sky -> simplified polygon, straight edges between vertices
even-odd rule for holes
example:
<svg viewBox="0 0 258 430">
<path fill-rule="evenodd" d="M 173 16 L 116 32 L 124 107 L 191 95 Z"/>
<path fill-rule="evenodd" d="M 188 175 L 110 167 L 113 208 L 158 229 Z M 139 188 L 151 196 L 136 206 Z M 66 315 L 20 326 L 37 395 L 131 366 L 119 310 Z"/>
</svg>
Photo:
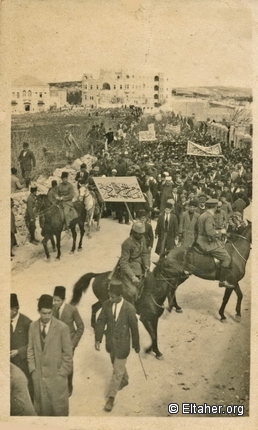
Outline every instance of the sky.
<svg viewBox="0 0 258 430">
<path fill-rule="evenodd" d="M 2 22 L 8 36 L 7 45 L 5 50 L 10 68 L 8 75 L 12 80 L 24 75 L 30 75 L 46 82 L 81 80 L 83 73 L 91 72 L 98 76 L 99 69 L 118 70 L 123 69 L 145 71 L 159 71 L 167 74 L 173 86 L 221 85 L 230 86 L 252 87 L 253 78 L 252 71 L 252 16 L 250 6 L 253 0 L 180 0 L 28 0 L 9 0 L 3 5 Z"/>
</svg>

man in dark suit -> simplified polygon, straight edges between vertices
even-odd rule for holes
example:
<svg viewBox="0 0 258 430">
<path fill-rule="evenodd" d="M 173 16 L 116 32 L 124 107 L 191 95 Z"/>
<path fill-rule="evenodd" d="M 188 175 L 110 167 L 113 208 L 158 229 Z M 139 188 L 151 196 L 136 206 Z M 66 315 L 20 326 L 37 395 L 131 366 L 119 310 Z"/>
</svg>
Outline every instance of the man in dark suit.
<svg viewBox="0 0 258 430">
<path fill-rule="evenodd" d="M 28 386 L 31 398 L 33 399 L 33 386 L 32 381 L 29 374 L 27 359 L 28 337 L 31 320 L 26 316 L 20 313 L 19 312 L 19 304 L 18 299 L 16 294 L 11 293 L 10 302 L 11 311 L 10 313 L 11 321 L 10 352 L 10 356 L 11 362 L 21 369 L 24 373 L 28 379 Z"/>
<path fill-rule="evenodd" d="M 20 163 L 21 170 L 22 174 L 22 176 L 25 180 L 25 184 L 27 188 L 28 188 L 31 181 L 31 176 L 32 168 L 36 168 L 36 160 L 34 154 L 29 148 L 29 144 L 25 141 L 23 144 L 23 149 L 20 154 L 18 158 L 18 160 Z"/>
<path fill-rule="evenodd" d="M 117 391 L 128 385 L 128 376 L 126 368 L 126 361 L 130 351 L 130 343 L 132 335 L 132 346 L 138 354 L 140 350 L 138 323 L 134 306 L 122 298 L 123 287 L 120 281 L 111 280 L 109 291 L 110 299 L 103 303 L 102 309 L 95 326 L 95 349 L 99 351 L 104 332 L 106 335 L 106 349 L 110 354 L 111 361 L 113 365 L 113 372 L 108 391 L 108 399 L 105 406 L 105 411 L 111 411 L 113 407 L 114 401 Z"/>
<path fill-rule="evenodd" d="M 35 238 L 36 222 L 36 201 L 37 187 L 31 187 L 30 191 L 30 195 L 28 197 L 27 202 L 27 206 L 25 216 L 25 222 L 30 234 L 30 243 L 35 244 L 33 245 L 38 245 L 39 241 Z"/>
<path fill-rule="evenodd" d="M 31 323 L 29 331 L 29 341 L 27 354 L 29 370 L 32 377 L 34 389 L 34 405 L 36 413 L 40 416 L 68 416 L 69 412 L 68 375 L 72 372 L 73 360 L 73 356 L 72 345 L 68 326 L 52 316 L 53 298 L 49 295 L 44 294 L 39 298 L 38 305 L 38 311 L 41 317 L 36 321 Z"/>
<path fill-rule="evenodd" d="M 80 169 L 80 171 L 76 173 L 75 179 L 77 182 L 77 186 L 78 190 L 79 190 L 81 186 L 86 184 L 88 179 L 89 174 L 88 173 L 86 170 L 86 164 L 84 163 L 82 163 Z"/>
<path fill-rule="evenodd" d="M 84 331 L 84 324 L 78 311 L 76 307 L 65 303 L 66 289 L 62 286 L 56 286 L 54 291 L 53 304 L 53 316 L 63 322 L 69 327 L 72 344 L 73 348 L 73 353 L 78 344 Z M 68 377 L 69 396 L 71 396 L 73 389 L 72 381 L 73 377 L 73 371 Z"/>
<path fill-rule="evenodd" d="M 174 205 L 174 201 L 172 199 L 167 201 L 166 206 L 164 212 L 160 214 L 157 221 L 157 225 L 155 231 L 155 236 L 158 240 L 157 245 L 155 251 L 158 255 L 162 256 L 175 247 L 175 241 L 178 237 L 178 220 L 176 215 L 172 211 Z"/>
</svg>

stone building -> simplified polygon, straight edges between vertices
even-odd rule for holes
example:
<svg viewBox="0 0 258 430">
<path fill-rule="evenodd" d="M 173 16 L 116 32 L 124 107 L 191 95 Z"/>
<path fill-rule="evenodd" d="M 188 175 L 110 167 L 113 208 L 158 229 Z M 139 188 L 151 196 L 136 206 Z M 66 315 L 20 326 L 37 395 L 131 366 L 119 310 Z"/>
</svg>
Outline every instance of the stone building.
<svg viewBox="0 0 258 430">
<path fill-rule="evenodd" d="M 123 70 L 117 71 L 109 71 L 101 69 L 98 78 L 89 73 L 85 73 L 82 78 L 82 105 L 86 107 L 110 106 L 135 105 L 142 107 L 147 106 L 157 107 L 166 102 L 170 96 L 171 92 L 168 79 L 161 73 L 146 73 L 142 72 L 132 73 Z"/>
<path fill-rule="evenodd" d="M 49 86 L 47 83 L 44 83 L 33 77 L 27 76 L 23 76 L 12 82 L 11 107 L 12 113 L 22 113 L 31 112 L 33 113 L 48 110 L 50 105 L 50 101 Z"/>
</svg>

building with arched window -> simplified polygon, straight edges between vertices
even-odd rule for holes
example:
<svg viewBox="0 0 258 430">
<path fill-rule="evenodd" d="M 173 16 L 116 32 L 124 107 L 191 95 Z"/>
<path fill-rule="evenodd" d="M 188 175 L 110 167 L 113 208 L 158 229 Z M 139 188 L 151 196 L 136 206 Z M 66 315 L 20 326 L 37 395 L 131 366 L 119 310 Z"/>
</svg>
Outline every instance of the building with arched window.
<svg viewBox="0 0 258 430">
<path fill-rule="evenodd" d="M 86 107 L 133 105 L 143 107 L 147 106 L 150 107 L 159 106 L 168 100 L 171 94 L 171 90 L 168 79 L 161 73 L 145 73 L 142 71 L 138 73 L 121 70 L 117 71 L 113 70 L 109 71 L 101 69 L 98 76 L 93 76 L 93 74 L 85 73 L 82 78 L 82 105 Z"/>
<path fill-rule="evenodd" d="M 27 76 L 23 76 L 12 82 L 12 96 L 11 101 L 12 113 L 16 113 L 37 112 L 48 110 L 50 105 L 50 100 L 49 85 L 46 83 L 44 83 L 33 77 Z"/>
</svg>

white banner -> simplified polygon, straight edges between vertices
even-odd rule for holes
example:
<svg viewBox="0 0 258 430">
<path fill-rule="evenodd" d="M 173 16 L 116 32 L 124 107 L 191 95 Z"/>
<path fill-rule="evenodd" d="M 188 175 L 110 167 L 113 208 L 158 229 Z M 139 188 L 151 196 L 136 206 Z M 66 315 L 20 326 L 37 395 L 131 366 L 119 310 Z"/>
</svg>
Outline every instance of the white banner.
<svg viewBox="0 0 258 430">
<path fill-rule="evenodd" d="M 155 130 L 154 128 L 154 124 L 149 124 L 148 127 L 148 131 L 139 131 L 139 141 L 152 141 L 156 140 Z"/>
<path fill-rule="evenodd" d="M 168 133 L 179 134 L 181 132 L 181 128 L 180 124 L 179 124 L 175 126 L 168 124 L 167 124 L 165 128 L 165 132 Z"/>
<path fill-rule="evenodd" d="M 107 202 L 145 202 L 145 200 L 136 177 L 132 176 L 127 177 L 93 177 L 94 181 L 103 200 Z"/>
<path fill-rule="evenodd" d="M 203 146 L 192 142 L 189 140 L 188 139 L 187 150 L 187 155 L 202 156 L 217 156 L 215 157 L 223 156 L 221 148 L 221 145 L 218 143 L 212 146 L 206 147 Z"/>
</svg>

